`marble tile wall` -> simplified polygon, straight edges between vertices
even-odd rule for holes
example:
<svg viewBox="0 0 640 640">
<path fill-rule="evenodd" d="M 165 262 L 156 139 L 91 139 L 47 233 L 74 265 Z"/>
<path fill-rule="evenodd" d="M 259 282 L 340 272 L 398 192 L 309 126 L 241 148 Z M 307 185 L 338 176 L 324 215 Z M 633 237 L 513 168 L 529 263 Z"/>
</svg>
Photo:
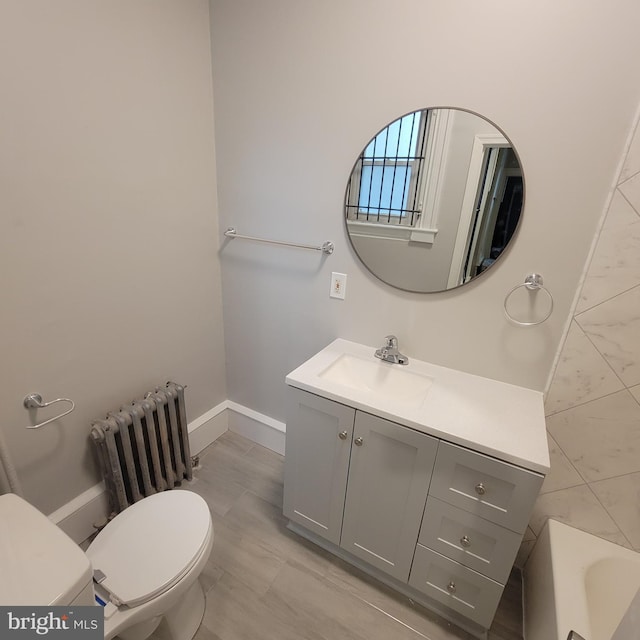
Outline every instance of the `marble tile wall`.
<svg viewBox="0 0 640 640">
<path fill-rule="evenodd" d="M 520 551 L 518 565 L 524 563 L 547 519 L 552 517 L 601 537 L 640 551 L 640 130 L 637 130 L 626 158 L 583 285 L 570 327 L 545 403 L 550 448 L 551 470 L 544 483 Z"/>
</svg>

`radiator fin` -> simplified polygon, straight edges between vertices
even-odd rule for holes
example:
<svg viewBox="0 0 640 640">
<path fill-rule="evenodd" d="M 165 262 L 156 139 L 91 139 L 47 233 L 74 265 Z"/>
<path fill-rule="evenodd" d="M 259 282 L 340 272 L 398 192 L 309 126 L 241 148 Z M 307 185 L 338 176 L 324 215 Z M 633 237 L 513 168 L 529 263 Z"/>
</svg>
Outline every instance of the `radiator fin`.
<svg viewBox="0 0 640 640">
<path fill-rule="evenodd" d="M 97 447 L 99 462 L 109 497 L 112 513 L 118 513 L 142 498 L 174 487 L 184 479 L 192 480 L 192 466 L 190 453 L 183 386 L 170 382 L 163 388 L 157 388 L 141 399 L 108 414 L 106 419 L 93 422 L 90 436 Z"/>
</svg>

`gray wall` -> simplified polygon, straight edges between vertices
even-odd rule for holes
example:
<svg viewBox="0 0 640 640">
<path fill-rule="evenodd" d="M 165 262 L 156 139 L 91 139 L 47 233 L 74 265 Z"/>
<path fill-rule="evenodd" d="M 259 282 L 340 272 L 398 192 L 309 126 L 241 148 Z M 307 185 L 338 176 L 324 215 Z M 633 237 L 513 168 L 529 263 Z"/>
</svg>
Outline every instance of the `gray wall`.
<svg viewBox="0 0 640 640">
<path fill-rule="evenodd" d="M 102 0 L 4 0 L 0 5 L 0 114 L 0 207 L 2 212 L 0 338 L 0 424 L 28 499 L 48 514 L 98 481 L 88 437 L 91 421 L 168 379 L 187 385 L 188 419 L 197 417 L 226 398 L 217 235 L 211 70 L 208 6 L 206 1 L 140 0 L 133 2 Z M 76 401 L 76 412 L 40 430 L 27 431 L 28 413 L 22 406 L 23 396 L 38 391 L 46 401 L 63 396 Z"/>
<path fill-rule="evenodd" d="M 490 0 L 483 2 L 419 0 L 327 2 L 212 0 L 212 30 L 220 216 L 220 227 L 235 226 L 241 233 L 314 243 L 329 239 L 337 243 L 334 255 L 323 259 L 315 253 L 232 241 L 221 246 L 229 399 L 272 417 L 283 420 L 283 377 L 293 368 L 337 336 L 376 346 L 388 332 L 398 334 L 403 351 L 414 357 L 540 390 L 544 390 L 595 231 L 608 197 L 640 97 L 640 87 L 629 79 L 635 76 L 640 45 L 636 32 L 640 6 L 632 0 L 604 3 L 575 0 L 529 4 Z M 377 281 L 356 259 L 344 231 L 342 209 L 345 185 L 354 160 L 366 140 L 394 118 L 414 109 L 436 105 L 458 106 L 484 115 L 508 133 L 519 153 L 526 177 L 527 195 L 523 221 L 513 249 L 484 276 L 457 291 L 426 295 L 402 293 Z M 557 303 L 552 319 L 540 327 L 527 329 L 511 325 L 502 313 L 506 293 L 533 270 L 542 274 Z M 328 297 L 331 270 L 348 274 L 346 301 Z M 520 311 L 528 296 L 514 295 L 513 314 Z"/>
</svg>

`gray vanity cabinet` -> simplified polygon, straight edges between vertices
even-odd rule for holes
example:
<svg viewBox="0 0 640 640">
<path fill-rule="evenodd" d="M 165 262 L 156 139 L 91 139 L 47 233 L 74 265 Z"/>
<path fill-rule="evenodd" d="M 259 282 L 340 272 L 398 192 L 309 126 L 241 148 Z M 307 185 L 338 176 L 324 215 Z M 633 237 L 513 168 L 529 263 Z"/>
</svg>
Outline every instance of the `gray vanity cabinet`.
<svg viewBox="0 0 640 640">
<path fill-rule="evenodd" d="M 404 583 L 408 579 L 438 445 L 437 439 L 373 415 L 357 411 L 356 416 L 342 533 L 340 547 Z"/>
<path fill-rule="evenodd" d="M 489 628 L 513 563 L 544 475 L 436 438 L 423 432 L 290 386 L 289 386 L 284 481 L 284 514 L 292 521 L 292 528 L 328 549 L 364 569 L 420 603 L 435 610 L 480 637 Z"/>
<path fill-rule="evenodd" d="M 288 393 L 287 426 L 284 478 L 284 514 L 291 520 L 336 545 L 340 544 L 351 445 L 353 434 L 355 413 L 354 409 L 303 391 L 290 389 Z"/>
</svg>

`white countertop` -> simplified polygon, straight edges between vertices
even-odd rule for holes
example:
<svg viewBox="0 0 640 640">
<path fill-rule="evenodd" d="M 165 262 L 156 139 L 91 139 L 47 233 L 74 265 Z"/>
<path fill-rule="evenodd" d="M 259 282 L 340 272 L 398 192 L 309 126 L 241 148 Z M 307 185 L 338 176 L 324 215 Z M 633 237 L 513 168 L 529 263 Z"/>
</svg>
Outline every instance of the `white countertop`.
<svg viewBox="0 0 640 640">
<path fill-rule="evenodd" d="M 548 472 L 550 467 L 542 393 L 532 390 L 435 365 L 409 357 L 409 365 L 388 364 L 374 357 L 375 347 L 367 346 L 341 339 L 337 339 L 286 376 L 286 384 L 393 421 L 447 441 L 460 445 L 543 474 Z M 343 354 L 378 363 L 380 367 L 400 368 L 405 372 L 432 378 L 433 382 L 425 397 L 418 402 L 404 402 L 401 398 L 341 384 L 322 375 Z"/>
</svg>

